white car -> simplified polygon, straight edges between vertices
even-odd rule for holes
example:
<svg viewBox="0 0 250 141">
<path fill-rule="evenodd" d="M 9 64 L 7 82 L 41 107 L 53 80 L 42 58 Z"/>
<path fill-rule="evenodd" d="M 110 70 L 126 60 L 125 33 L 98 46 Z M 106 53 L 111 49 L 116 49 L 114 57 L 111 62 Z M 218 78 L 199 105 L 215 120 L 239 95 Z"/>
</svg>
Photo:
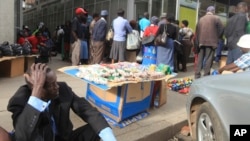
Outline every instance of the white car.
<svg viewBox="0 0 250 141">
<path fill-rule="evenodd" d="M 242 73 L 229 74 L 221 75 L 209 76 L 195 80 L 191 86 L 187 101 L 187 115 L 189 123 L 191 130 L 191 135 L 193 140 L 202 141 L 229 141 L 230 137 L 230 125 L 250 125 L 250 72 L 240 72 Z"/>
</svg>

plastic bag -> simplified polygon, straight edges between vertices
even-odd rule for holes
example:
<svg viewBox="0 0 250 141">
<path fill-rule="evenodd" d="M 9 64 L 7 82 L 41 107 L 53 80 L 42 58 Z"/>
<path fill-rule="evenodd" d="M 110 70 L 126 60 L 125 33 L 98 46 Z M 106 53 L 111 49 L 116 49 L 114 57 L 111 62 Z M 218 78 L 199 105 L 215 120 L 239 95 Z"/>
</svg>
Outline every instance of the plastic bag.
<svg viewBox="0 0 250 141">
<path fill-rule="evenodd" d="M 139 49 L 140 45 L 140 40 L 138 35 L 137 37 L 135 33 L 134 35 L 133 31 L 131 34 L 130 32 L 127 36 L 127 44 L 126 49 L 129 50 L 135 50 Z"/>
</svg>

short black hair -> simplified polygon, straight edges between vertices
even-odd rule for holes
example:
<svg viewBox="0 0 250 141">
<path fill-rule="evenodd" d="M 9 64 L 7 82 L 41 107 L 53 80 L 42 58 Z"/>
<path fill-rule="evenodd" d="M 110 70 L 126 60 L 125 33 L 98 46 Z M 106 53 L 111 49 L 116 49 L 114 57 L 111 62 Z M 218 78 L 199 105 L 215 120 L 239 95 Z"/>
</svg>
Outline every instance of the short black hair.
<svg viewBox="0 0 250 141">
<path fill-rule="evenodd" d="M 175 22 L 175 18 L 174 14 L 167 14 L 167 19 L 170 23 L 174 23 Z"/>
<path fill-rule="evenodd" d="M 93 16 L 93 18 L 99 17 L 99 13 L 94 13 Z"/>
<path fill-rule="evenodd" d="M 119 10 L 118 8 L 117 15 L 120 16 L 124 16 L 125 11 L 121 8 Z"/>
<path fill-rule="evenodd" d="M 183 24 L 187 27 L 188 27 L 189 23 L 187 20 L 183 20 L 182 23 Z"/>
</svg>

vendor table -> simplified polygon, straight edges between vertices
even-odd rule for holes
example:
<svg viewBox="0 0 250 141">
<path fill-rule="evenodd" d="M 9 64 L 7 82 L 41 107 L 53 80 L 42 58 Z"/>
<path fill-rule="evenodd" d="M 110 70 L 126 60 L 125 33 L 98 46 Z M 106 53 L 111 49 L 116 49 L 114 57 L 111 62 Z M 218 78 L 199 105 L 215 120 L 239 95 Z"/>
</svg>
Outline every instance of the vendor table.
<svg viewBox="0 0 250 141">
<path fill-rule="evenodd" d="M 9 56 L 5 56 L 1 58 L 0 59 L 0 76 L 5 77 L 13 77 L 21 75 L 24 73 L 24 56 L 15 56 L 7 57 Z"/>
<path fill-rule="evenodd" d="M 81 79 L 82 80 L 88 83 L 87 90 L 86 99 L 102 113 L 117 122 L 120 122 L 127 118 L 135 115 L 141 112 L 146 111 L 150 108 L 151 103 L 152 99 L 152 95 L 156 82 L 158 82 L 158 96 L 158 105 L 159 107 L 165 104 L 167 99 L 166 81 L 174 76 L 171 75 L 167 75 L 159 79 L 145 81 L 141 82 L 131 81 L 120 82 L 118 83 L 110 82 L 106 85 L 98 84 L 88 81 L 84 79 Z M 60 68 L 59 71 L 80 79 L 75 75 L 78 71 L 78 66 L 71 66 L 69 67 Z"/>
</svg>

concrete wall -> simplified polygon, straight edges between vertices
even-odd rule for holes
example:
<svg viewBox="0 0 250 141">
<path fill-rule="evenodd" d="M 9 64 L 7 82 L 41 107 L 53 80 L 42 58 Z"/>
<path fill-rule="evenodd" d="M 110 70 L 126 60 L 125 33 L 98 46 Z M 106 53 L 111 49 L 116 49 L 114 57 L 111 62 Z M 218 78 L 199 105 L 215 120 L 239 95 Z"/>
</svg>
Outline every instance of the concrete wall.
<svg viewBox="0 0 250 141">
<path fill-rule="evenodd" d="M 14 43 L 14 32 L 15 28 L 14 15 L 15 10 L 14 9 L 14 0 L 1 0 L 0 9 L 0 43 L 2 43 L 4 41 L 9 41 L 9 43 Z"/>
</svg>

